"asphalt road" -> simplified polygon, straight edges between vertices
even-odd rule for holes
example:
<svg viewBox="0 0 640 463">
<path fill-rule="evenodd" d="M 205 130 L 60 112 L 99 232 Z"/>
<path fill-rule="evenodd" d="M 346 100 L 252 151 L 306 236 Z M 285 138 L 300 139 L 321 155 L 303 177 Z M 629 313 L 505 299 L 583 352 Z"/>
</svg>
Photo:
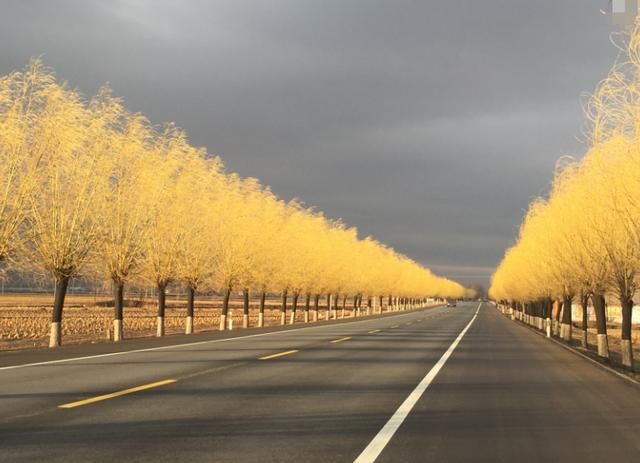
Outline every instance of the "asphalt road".
<svg viewBox="0 0 640 463">
<path fill-rule="evenodd" d="M 29 352 L 0 356 L 0 404 L 0 461 L 100 461 L 349 462 L 353 461 L 416 462 L 526 462 L 531 461 L 640 462 L 640 388 L 600 368 L 507 319 L 488 304 L 466 303 L 454 308 L 440 308 L 343 323 L 324 324 L 283 331 L 265 331 L 233 338 L 214 334 L 112 346 L 84 347 L 92 356 L 78 359 L 80 347 L 54 352 Z"/>
</svg>

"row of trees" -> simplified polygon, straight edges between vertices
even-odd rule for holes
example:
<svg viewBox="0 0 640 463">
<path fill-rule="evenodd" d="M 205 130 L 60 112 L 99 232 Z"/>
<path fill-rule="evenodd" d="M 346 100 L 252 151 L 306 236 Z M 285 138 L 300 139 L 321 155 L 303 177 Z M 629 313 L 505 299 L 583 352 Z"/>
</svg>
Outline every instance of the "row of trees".
<svg viewBox="0 0 640 463">
<path fill-rule="evenodd" d="M 50 346 L 60 345 L 64 299 L 70 279 L 92 271 L 113 282 L 114 291 L 114 339 L 121 340 L 125 286 L 134 279 L 143 279 L 158 287 L 158 335 L 163 335 L 166 287 L 177 282 L 188 288 L 187 321 L 192 328 L 195 294 L 203 289 L 220 291 L 225 295 L 219 329 L 224 329 L 231 291 L 257 292 L 263 302 L 266 292 L 282 292 L 283 310 L 290 295 L 295 308 L 300 296 L 318 298 L 322 295 L 388 296 L 410 298 L 427 296 L 458 297 L 465 293 L 461 285 L 436 276 L 412 260 L 370 238 L 358 239 L 357 231 L 295 201 L 283 201 L 256 180 L 225 172 L 221 160 L 188 143 L 184 132 L 171 124 L 156 128 L 142 115 L 127 111 L 120 100 L 105 87 L 89 100 L 56 80 L 54 74 L 35 59 L 24 69 L 0 78 L 0 177 L 3 181 L 0 196 L 0 260 L 8 264 L 38 269 L 53 276 L 55 284 Z"/>
<path fill-rule="evenodd" d="M 550 317 L 551 301 L 555 301 L 562 314 L 560 336 L 570 340 L 572 321 L 571 303 L 578 302 L 583 310 L 583 330 L 586 337 L 587 306 L 591 300 L 597 321 L 598 355 L 609 357 L 605 313 L 605 300 L 610 297 L 618 300 L 622 309 L 622 361 L 625 366 L 634 367 L 631 340 L 633 298 L 636 292 L 640 267 L 640 27 L 637 23 L 625 40 L 625 58 L 614 66 L 606 79 L 601 82 L 587 105 L 587 115 L 591 126 L 588 152 L 580 162 L 562 157 L 558 164 L 549 197 L 535 199 L 531 204 L 521 226 L 517 243 L 507 251 L 493 278 L 490 294 L 494 299 L 515 301 L 541 310 L 545 317 Z"/>
</svg>

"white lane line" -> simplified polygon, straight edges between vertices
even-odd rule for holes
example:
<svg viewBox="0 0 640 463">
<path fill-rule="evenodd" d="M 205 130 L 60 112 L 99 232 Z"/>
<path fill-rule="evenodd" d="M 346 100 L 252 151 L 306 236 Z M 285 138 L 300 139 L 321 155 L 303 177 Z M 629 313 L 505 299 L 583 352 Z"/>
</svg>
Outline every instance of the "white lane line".
<svg viewBox="0 0 640 463">
<path fill-rule="evenodd" d="M 101 358 L 130 354 L 163 350 L 224 342 L 260 337 L 278 334 L 284 334 L 306 330 L 365 323 L 371 323 L 389 318 L 402 317 L 416 314 L 416 312 L 409 312 L 375 319 L 352 321 L 336 324 L 304 327 L 300 328 L 263 333 L 219 339 L 187 343 L 175 344 L 164 346 L 115 352 L 63 359 L 22 364 L 0 367 L 0 371 L 39 366 L 49 365 Z M 432 309 L 440 308 L 436 306 Z"/>
<path fill-rule="evenodd" d="M 482 303 L 478 307 L 472 318 L 443 355 L 409 395 L 379 432 L 356 459 L 353 463 L 373 463 L 384 449 L 430 384 L 445 364 L 465 334 L 471 326 L 477 317 Z"/>
</svg>

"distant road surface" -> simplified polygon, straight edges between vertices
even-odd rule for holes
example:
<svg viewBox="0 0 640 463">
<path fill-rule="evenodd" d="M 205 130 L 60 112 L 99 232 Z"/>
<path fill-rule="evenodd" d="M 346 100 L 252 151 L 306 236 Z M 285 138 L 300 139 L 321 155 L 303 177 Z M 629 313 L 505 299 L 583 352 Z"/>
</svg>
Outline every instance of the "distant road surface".
<svg viewBox="0 0 640 463">
<path fill-rule="evenodd" d="M 120 345 L 75 346 L 57 351 L 36 351 L 0 354 L 0 462 L 168 462 L 191 461 L 220 462 L 557 462 L 640 462 L 640 388 L 506 319 L 490 304 L 464 303 L 455 308 L 442 307 L 372 319 L 297 327 L 286 331 L 249 331 L 129 341 Z"/>
</svg>

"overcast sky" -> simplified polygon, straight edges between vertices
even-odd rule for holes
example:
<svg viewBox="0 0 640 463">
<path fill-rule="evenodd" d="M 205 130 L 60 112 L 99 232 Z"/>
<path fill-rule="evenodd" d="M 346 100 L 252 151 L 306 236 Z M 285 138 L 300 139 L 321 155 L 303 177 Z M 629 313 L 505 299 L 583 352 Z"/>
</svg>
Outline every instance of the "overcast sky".
<svg viewBox="0 0 640 463">
<path fill-rule="evenodd" d="M 62 79 L 89 95 L 107 81 L 131 110 L 143 112 L 155 122 L 174 121 L 188 132 L 192 143 L 221 155 L 229 170 L 261 179 L 283 198 L 296 197 L 386 243 L 444 275 L 466 283 L 477 281 L 485 283 L 514 237 L 529 199 L 546 191 L 555 161 L 561 155 L 581 156 L 583 120 L 580 98 L 605 75 L 618 53 L 609 41 L 614 28 L 598 10 L 606 7 L 607 0 L 375 0 L 51 1 L 3 0 L 0 18 L 0 75 L 24 66 L 31 56 L 41 55 Z"/>
</svg>

